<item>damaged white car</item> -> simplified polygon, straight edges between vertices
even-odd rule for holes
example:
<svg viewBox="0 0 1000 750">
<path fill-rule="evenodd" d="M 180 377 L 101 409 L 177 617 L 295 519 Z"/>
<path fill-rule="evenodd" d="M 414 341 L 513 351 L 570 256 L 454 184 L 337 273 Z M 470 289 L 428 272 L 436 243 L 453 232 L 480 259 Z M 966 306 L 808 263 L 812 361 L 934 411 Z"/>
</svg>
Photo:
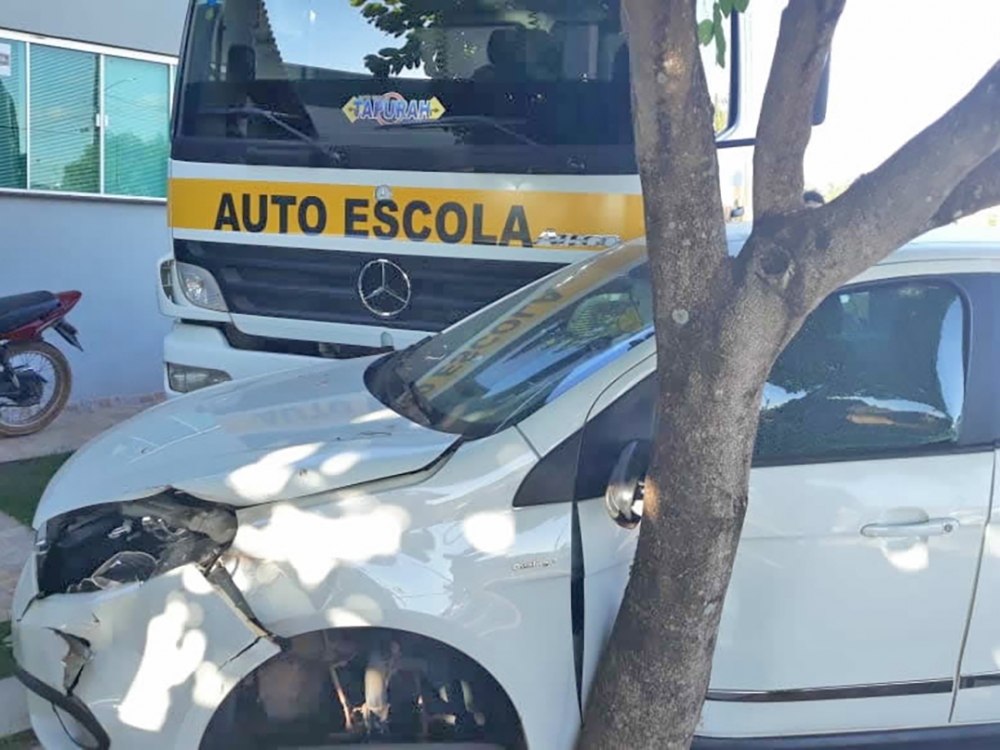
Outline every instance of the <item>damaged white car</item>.
<svg viewBox="0 0 1000 750">
<path fill-rule="evenodd" d="M 45 748 L 295 748 L 358 745 L 569 750 L 597 661 L 617 612 L 638 536 L 643 458 L 652 435 L 656 389 L 649 273 L 642 244 L 629 244 L 554 273 L 438 335 L 402 351 L 217 386 L 152 409 L 91 443 L 72 458 L 51 482 L 37 511 L 37 551 L 24 570 L 14 602 L 14 643 L 19 677 L 29 690 L 32 723 Z M 750 508 L 718 640 L 714 671 L 697 743 L 704 747 L 794 748 L 1000 741 L 999 535 L 990 511 L 1000 412 L 995 384 L 1000 352 L 1000 256 L 995 245 L 938 238 L 908 247 L 823 303 L 778 362 L 765 392 Z"/>
</svg>

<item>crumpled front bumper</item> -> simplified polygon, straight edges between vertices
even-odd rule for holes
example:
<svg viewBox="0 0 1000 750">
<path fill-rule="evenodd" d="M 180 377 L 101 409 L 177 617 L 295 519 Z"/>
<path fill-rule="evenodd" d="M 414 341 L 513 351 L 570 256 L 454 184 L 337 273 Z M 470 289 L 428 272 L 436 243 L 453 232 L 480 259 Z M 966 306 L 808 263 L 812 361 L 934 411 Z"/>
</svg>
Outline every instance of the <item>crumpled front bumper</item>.
<svg viewBox="0 0 1000 750">
<path fill-rule="evenodd" d="M 29 711 L 34 732 L 47 750 L 158 748 L 198 748 L 212 715 L 238 681 L 279 651 L 278 647 L 194 566 L 186 566 L 143 583 L 100 592 L 38 598 L 34 559 L 29 561 L 23 572 L 14 598 L 12 631 L 17 675 L 29 692 Z"/>
</svg>

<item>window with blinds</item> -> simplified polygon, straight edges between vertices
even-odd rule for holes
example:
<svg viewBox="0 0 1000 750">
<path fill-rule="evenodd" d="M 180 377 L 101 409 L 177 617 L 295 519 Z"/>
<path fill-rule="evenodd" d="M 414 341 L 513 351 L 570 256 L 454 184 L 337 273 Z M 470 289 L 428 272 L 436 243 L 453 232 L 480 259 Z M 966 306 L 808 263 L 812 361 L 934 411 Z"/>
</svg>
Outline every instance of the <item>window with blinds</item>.
<svg viewBox="0 0 1000 750">
<path fill-rule="evenodd" d="M 107 57 L 105 64 L 104 99 L 106 116 L 105 145 L 105 192 L 118 195 L 165 197 L 169 138 L 169 113 L 170 73 L 168 67 L 160 64 L 121 58 Z"/>
<path fill-rule="evenodd" d="M 169 147 L 169 126 L 173 72 L 170 64 L 71 47 L 5 38 L 0 31 L 0 189 L 23 189 L 132 197 L 165 198 Z"/>
<path fill-rule="evenodd" d="M 0 188 L 26 188 L 26 160 L 27 138 L 25 104 L 26 100 L 25 43 L 0 37 Z"/>
<path fill-rule="evenodd" d="M 31 62 L 30 133 L 31 137 L 30 162 L 30 185 L 31 189 L 91 193 L 100 192 L 100 137 L 97 120 L 99 112 L 99 57 L 90 53 L 33 44 Z"/>
</svg>

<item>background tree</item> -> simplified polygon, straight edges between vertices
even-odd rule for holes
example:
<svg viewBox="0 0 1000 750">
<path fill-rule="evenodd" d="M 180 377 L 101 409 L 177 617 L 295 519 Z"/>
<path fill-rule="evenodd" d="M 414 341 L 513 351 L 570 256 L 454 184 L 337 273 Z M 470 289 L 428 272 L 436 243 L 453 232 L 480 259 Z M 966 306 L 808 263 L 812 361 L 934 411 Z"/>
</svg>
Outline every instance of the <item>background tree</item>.
<svg viewBox="0 0 1000 750">
<path fill-rule="evenodd" d="M 764 383 L 776 358 L 814 308 L 831 292 L 918 234 L 1000 201 L 1000 63 L 994 65 L 970 93 L 882 164 L 821 208 L 804 207 L 803 159 L 810 136 L 814 99 L 845 0 L 791 0 L 783 13 L 775 55 L 763 101 L 754 157 L 754 228 L 739 257 L 729 257 L 725 241 L 711 105 L 699 51 L 694 5 L 690 0 L 622 0 L 630 45 L 635 130 L 654 290 L 659 384 L 659 423 L 645 495 L 644 517 L 630 582 L 587 707 L 580 743 L 581 748 L 685 748 L 691 743 L 708 685 L 719 621 L 748 502 L 748 480 Z"/>
</svg>

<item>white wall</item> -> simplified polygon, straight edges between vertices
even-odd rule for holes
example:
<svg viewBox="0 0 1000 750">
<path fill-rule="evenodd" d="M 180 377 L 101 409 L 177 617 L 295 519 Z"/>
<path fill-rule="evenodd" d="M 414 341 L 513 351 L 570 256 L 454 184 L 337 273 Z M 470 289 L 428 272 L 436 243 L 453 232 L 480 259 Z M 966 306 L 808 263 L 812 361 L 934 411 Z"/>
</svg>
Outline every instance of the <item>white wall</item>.
<svg viewBox="0 0 1000 750">
<path fill-rule="evenodd" d="M 0 0 L 0 27 L 9 29 L 170 55 L 178 55 L 188 0 Z"/>
</svg>

